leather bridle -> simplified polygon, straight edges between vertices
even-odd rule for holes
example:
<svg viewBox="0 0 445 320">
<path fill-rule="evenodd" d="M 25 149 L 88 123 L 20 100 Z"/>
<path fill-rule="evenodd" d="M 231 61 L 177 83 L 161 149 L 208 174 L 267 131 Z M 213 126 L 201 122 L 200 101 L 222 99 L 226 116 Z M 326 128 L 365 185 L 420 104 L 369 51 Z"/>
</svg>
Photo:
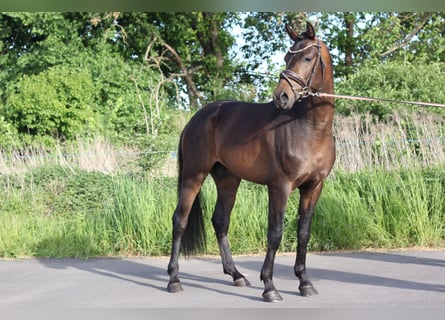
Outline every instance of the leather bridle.
<svg viewBox="0 0 445 320">
<path fill-rule="evenodd" d="M 289 69 L 282 71 L 280 75 L 280 79 L 285 79 L 290 86 L 297 100 L 311 96 L 317 95 L 312 90 L 311 86 L 314 73 L 315 73 L 318 63 L 322 64 L 321 65 L 322 79 L 322 83 L 321 87 L 316 91 L 319 92 L 323 89 L 324 75 L 325 65 L 321 55 L 321 48 L 320 41 L 317 39 L 317 43 L 313 43 L 301 49 L 297 50 L 293 50 L 289 49 L 289 54 L 297 54 L 302 52 L 312 47 L 317 47 L 318 51 L 317 54 L 317 58 L 312 66 L 312 70 L 309 77 L 307 81 L 302 77 L 296 73 Z M 300 93 L 295 86 L 296 82 L 301 88 Z"/>
</svg>

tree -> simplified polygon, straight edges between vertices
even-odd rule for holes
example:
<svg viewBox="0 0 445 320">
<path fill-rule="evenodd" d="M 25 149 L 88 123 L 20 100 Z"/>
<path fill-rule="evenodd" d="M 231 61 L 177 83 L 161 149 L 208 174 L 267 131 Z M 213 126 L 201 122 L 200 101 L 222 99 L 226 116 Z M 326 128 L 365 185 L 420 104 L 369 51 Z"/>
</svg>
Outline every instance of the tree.
<svg viewBox="0 0 445 320">
<path fill-rule="evenodd" d="M 150 48 L 159 55 L 164 57 L 162 71 L 167 78 L 176 79 L 179 87 L 185 89 L 192 107 L 196 107 L 219 97 L 221 89 L 230 78 L 233 65 L 233 61 L 230 56 L 229 49 L 234 44 L 234 39 L 227 29 L 227 23 L 237 23 L 237 13 L 221 13 L 191 12 L 189 13 L 120 13 L 115 23 L 120 29 L 115 31 L 121 35 L 116 40 L 122 55 L 129 59 L 141 59 L 148 45 L 155 38 L 159 40 Z M 125 44 L 122 42 L 125 37 Z"/>
<path fill-rule="evenodd" d="M 0 81 L 4 84 L 20 75 L 36 74 L 43 70 L 64 60 L 70 53 L 79 49 L 76 35 L 71 32 L 71 27 L 68 20 L 67 22 L 61 13 L 4 13 L 0 15 L 0 62 L 2 66 L 8 66 L 0 71 Z M 0 91 L 0 96 L 3 92 L 4 91 Z"/>
<path fill-rule="evenodd" d="M 270 99 L 272 95 L 272 91 L 279 78 L 279 71 L 274 69 L 272 58 L 278 52 L 283 52 L 283 64 L 285 53 L 292 43 L 284 29 L 286 24 L 290 24 L 297 30 L 305 30 L 307 14 L 303 12 L 298 12 L 294 13 L 288 12 L 251 12 L 245 14 L 242 31 L 242 36 L 245 42 L 244 46 L 241 49 L 244 58 L 244 62 L 237 70 L 237 80 L 242 84 L 253 84 L 255 88 L 259 88 L 263 91 L 256 94 L 263 99 Z M 269 67 L 268 74 L 258 73 L 260 67 L 265 65 Z"/>
<path fill-rule="evenodd" d="M 176 80 L 179 88 L 184 88 L 191 106 L 195 108 L 213 100 L 242 97 L 234 88 L 242 87 L 243 89 L 252 84 L 256 87 L 264 87 L 264 78 L 257 74 L 257 70 L 260 64 L 267 62 L 279 50 L 284 50 L 290 43 L 284 30 L 284 24 L 289 23 L 301 28 L 307 16 L 303 13 L 252 13 L 240 14 L 236 13 L 194 12 L 190 13 L 122 13 L 118 16 L 116 24 L 120 26 L 118 32 L 126 35 L 118 37 L 119 47 L 122 53 L 129 58 L 139 58 L 153 38 L 159 39 L 159 43 L 155 44 L 152 49 L 168 59 L 164 61 L 162 70 L 166 77 Z M 244 31 L 241 35 L 246 39 L 246 45 L 241 48 L 245 61 L 235 60 L 235 55 L 230 49 L 235 45 L 235 35 L 230 32 L 238 25 Z M 125 44 L 120 40 L 125 38 Z"/>
<path fill-rule="evenodd" d="M 445 13 L 430 13 L 412 12 L 408 13 L 390 12 L 367 13 L 361 12 L 342 12 L 338 13 L 325 13 L 320 15 L 320 27 L 322 35 L 332 50 L 335 68 L 336 78 L 346 77 L 350 75 L 364 62 L 371 59 L 379 63 L 383 61 L 395 60 L 409 62 L 422 62 L 444 61 L 445 57 Z"/>
<path fill-rule="evenodd" d="M 338 13 L 322 13 L 320 19 L 320 30 L 321 36 L 331 49 L 335 70 L 335 74 L 337 78 L 347 76 L 352 73 L 354 69 L 364 59 L 362 54 L 363 50 L 362 27 L 366 20 L 367 17 L 365 13 L 340 12 Z"/>
<path fill-rule="evenodd" d="M 309 14 L 279 12 L 275 13 L 257 12 L 244 13 L 216 12 L 163 13 L 125 12 L 88 13 L 80 12 L 54 13 L 14 13 L 0 13 L 0 82 L 0 134 L 9 136 L 24 134 L 48 135 L 64 139 L 71 139 L 78 135 L 91 134 L 94 130 L 117 137 L 150 136 L 156 137 L 160 132 L 167 132 L 171 109 L 194 109 L 216 99 L 237 99 L 249 101 L 268 100 L 279 77 L 279 70 L 273 60 L 278 52 L 284 53 L 291 42 L 284 31 L 285 24 L 291 23 L 297 30 L 302 28 Z M 317 34 L 326 42 L 333 54 L 337 84 L 345 83 L 363 68 L 385 71 L 378 68 L 383 63 L 389 66 L 413 65 L 426 70 L 425 66 L 443 63 L 445 56 L 445 13 L 387 13 L 342 12 L 338 13 L 311 13 L 319 18 Z M 235 53 L 237 37 L 244 39 L 244 44 Z"/>
<path fill-rule="evenodd" d="M 323 32 L 323 36 L 331 47 L 334 58 L 335 73 L 337 80 L 336 91 L 343 94 L 384 98 L 391 99 L 432 102 L 444 102 L 444 97 L 441 91 L 444 55 L 444 27 L 445 17 L 444 13 L 405 13 L 401 12 L 357 13 L 342 12 L 322 15 L 321 28 Z M 357 103 L 340 99 L 336 102 L 338 112 L 348 114 L 352 111 L 361 113 L 370 112 L 382 118 L 400 105 L 376 103 Z"/>
<path fill-rule="evenodd" d="M 154 122 L 149 129 L 146 119 L 153 116 L 148 108 L 144 109 L 149 103 L 151 93 L 145 94 L 140 100 L 134 84 L 135 78 L 141 86 L 142 90 L 151 84 L 157 85 L 160 81 L 159 70 L 152 67 L 140 69 L 146 62 L 122 57 L 120 50 L 119 35 L 116 31 L 117 26 L 104 23 L 99 27 L 93 14 L 73 13 L 14 13 L 0 15 L 1 32 L 2 63 L 10 68 L 3 68 L 0 75 L 3 85 L 0 94 L 0 115 L 2 122 L 12 124 L 15 130 L 3 125 L 9 133 L 18 133 L 24 135 L 50 136 L 62 140 L 100 133 L 111 137 L 133 136 L 137 134 L 152 134 L 156 130 Z M 155 92 L 160 97 L 163 87 Z M 156 121 L 161 121 L 161 116 L 158 112 Z"/>
<path fill-rule="evenodd" d="M 366 48 L 371 59 L 385 60 L 392 59 L 401 60 L 409 62 L 418 61 L 445 61 L 445 41 L 444 37 L 445 33 L 445 13 L 434 13 L 412 12 L 406 13 L 402 12 L 400 13 L 378 13 L 373 15 L 369 21 L 364 39 L 367 45 Z"/>
</svg>

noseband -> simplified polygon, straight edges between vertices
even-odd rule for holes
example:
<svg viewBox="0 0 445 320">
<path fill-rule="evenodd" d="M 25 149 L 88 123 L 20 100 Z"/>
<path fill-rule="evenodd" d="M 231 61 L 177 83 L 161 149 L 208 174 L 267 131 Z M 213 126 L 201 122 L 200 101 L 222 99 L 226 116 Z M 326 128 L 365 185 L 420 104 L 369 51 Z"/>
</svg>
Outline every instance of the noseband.
<svg viewBox="0 0 445 320">
<path fill-rule="evenodd" d="M 321 47 L 319 39 L 316 44 L 311 44 L 301 49 L 297 50 L 293 50 L 289 49 L 289 54 L 296 54 L 304 51 L 312 47 L 317 47 L 318 49 L 317 58 L 312 68 L 312 71 L 309 77 L 308 81 L 306 81 L 299 75 L 291 70 L 286 69 L 280 73 L 280 79 L 285 79 L 290 86 L 296 98 L 301 97 L 299 99 L 306 98 L 310 95 L 315 95 L 311 88 L 312 78 L 315 72 L 319 60 L 321 64 L 322 76 L 322 84 L 318 91 L 321 91 L 323 87 L 324 77 L 324 73 L 325 65 L 323 60 L 321 56 Z M 296 83 L 301 86 L 301 91 L 297 93 L 297 90 L 294 85 Z"/>
</svg>

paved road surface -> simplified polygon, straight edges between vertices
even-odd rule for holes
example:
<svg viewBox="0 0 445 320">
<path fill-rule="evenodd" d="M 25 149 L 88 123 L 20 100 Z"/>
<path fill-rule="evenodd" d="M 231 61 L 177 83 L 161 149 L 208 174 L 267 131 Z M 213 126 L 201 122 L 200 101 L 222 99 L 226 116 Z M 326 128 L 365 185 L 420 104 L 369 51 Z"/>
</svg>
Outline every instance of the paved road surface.
<svg viewBox="0 0 445 320">
<path fill-rule="evenodd" d="M 240 288 L 232 286 L 230 277 L 223 274 L 219 257 L 180 259 L 180 269 L 184 291 L 176 294 L 167 293 L 166 288 L 168 278 L 166 272 L 167 258 L 91 259 L 87 260 L 61 259 L 0 260 L 0 308 L 47 307 L 140 308 L 172 308 L 176 307 L 217 308 L 372 308 L 398 308 L 402 307 L 421 308 L 445 308 L 445 250 L 427 251 L 363 252 L 318 254 L 314 253 L 308 255 L 308 273 L 320 295 L 306 298 L 297 293 L 298 282 L 293 274 L 294 255 L 279 255 L 276 260 L 274 280 L 285 301 L 279 303 L 269 304 L 262 301 L 263 284 L 258 278 L 264 256 L 241 256 L 235 258 L 239 269 L 250 281 L 253 286 Z"/>
</svg>

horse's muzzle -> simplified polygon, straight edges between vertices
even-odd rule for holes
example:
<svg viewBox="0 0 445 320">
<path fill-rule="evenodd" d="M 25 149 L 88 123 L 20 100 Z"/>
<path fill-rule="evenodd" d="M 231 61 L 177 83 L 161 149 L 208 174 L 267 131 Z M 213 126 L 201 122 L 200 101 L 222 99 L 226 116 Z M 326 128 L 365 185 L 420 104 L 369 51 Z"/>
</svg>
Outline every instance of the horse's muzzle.
<svg viewBox="0 0 445 320">
<path fill-rule="evenodd" d="M 276 107 L 279 109 L 288 109 L 292 108 L 294 104 L 297 100 L 301 98 L 301 96 L 297 96 L 292 92 L 288 92 L 285 90 L 281 90 L 277 88 L 274 93 L 273 99 Z"/>
</svg>

